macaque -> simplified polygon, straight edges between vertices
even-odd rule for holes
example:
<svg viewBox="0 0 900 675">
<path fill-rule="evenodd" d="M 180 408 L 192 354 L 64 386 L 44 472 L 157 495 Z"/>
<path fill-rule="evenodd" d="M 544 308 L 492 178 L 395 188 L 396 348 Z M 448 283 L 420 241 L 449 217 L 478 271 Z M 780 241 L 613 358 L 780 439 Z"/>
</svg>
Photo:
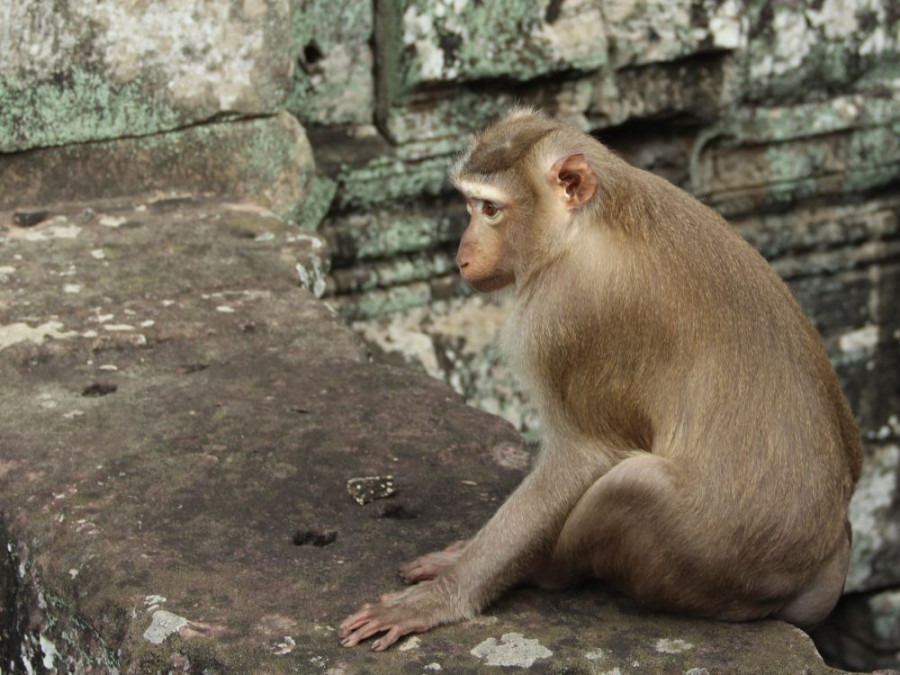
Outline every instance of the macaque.
<svg viewBox="0 0 900 675">
<path fill-rule="evenodd" d="M 346 618 L 338 632 L 347 647 L 380 633 L 372 648 L 383 651 L 404 635 L 472 617 L 508 588 L 521 583 L 558 589 L 594 578 L 626 593 L 648 608 L 727 621 L 777 618 L 807 629 L 824 620 L 839 598 L 848 568 L 851 534 L 846 510 L 860 470 L 861 450 L 856 426 L 818 334 L 777 274 L 719 215 L 667 181 L 625 163 L 592 137 L 531 111 L 517 110 L 477 135 L 452 172 L 452 182 L 465 198 L 471 217 L 456 258 L 463 278 L 479 292 L 514 286 L 514 305 L 502 337 L 507 354 L 539 410 L 546 438 L 530 474 L 474 538 L 415 560 L 400 568 L 408 589 L 387 595 Z"/>
</svg>

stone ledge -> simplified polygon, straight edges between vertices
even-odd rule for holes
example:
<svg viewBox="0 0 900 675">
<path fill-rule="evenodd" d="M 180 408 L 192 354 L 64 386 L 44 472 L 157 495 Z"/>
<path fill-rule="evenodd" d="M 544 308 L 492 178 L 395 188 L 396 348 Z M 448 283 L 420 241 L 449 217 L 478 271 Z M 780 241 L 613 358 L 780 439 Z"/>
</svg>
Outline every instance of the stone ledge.
<svg viewBox="0 0 900 675">
<path fill-rule="evenodd" d="M 146 200 L 158 195 L 205 195 L 252 201 L 269 209 L 282 218 L 291 218 L 314 227 L 320 222 L 331 196 L 326 185 L 317 182 L 312 151 L 304 129 L 294 117 L 284 112 L 267 117 L 212 123 L 149 136 L 134 136 L 99 142 L 68 145 L 3 156 L 0 166 L 0 212 L 38 208 L 47 202 L 128 199 L 138 194 Z"/>
<path fill-rule="evenodd" d="M 251 207 L 185 201 L 140 205 L 95 205 L 89 210 L 50 207 L 43 222 L 24 228 L 0 213 L 0 369 L 3 418 L 0 436 L 0 659 L 10 672 L 374 673 L 431 672 L 475 673 L 519 665 L 540 672 L 829 672 L 806 635 L 780 622 L 731 625 L 652 614 L 591 588 L 566 593 L 512 592 L 480 618 L 409 639 L 387 654 L 340 648 L 333 626 L 361 603 L 400 585 L 394 571 L 401 561 L 473 533 L 522 477 L 529 458 L 517 434 L 500 419 L 476 411 L 436 380 L 369 362 L 357 338 L 322 304 L 296 286 L 296 264 L 313 265 L 318 239 Z M 348 478 L 392 475 L 397 495 L 359 507 L 345 489 Z"/>
</svg>

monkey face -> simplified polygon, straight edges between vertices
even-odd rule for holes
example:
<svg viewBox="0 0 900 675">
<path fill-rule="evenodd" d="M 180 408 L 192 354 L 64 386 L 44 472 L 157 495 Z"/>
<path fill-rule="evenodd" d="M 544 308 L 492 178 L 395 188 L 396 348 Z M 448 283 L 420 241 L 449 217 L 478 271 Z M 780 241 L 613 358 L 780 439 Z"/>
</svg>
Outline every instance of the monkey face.
<svg viewBox="0 0 900 675">
<path fill-rule="evenodd" d="M 462 277 L 479 292 L 487 292 L 497 290 L 515 282 L 515 276 L 506 241 L 506 231 L 510 214 L 508 196 L 493 187 L 482 185 L 474 185 L 463 182 L 458 186 L 466 198 L 470 221 L 463 235 L 458 252 L 457 261 Z"/>
</svg>

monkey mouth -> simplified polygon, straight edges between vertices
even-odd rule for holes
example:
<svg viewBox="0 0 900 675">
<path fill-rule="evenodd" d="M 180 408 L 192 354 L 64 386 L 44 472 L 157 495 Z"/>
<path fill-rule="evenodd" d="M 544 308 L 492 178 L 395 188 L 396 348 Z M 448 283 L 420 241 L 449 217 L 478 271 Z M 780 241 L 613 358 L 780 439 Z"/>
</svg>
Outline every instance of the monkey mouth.
<svg viewBox="0 0 900 675">
<path fill-rule="evenodd" d="M 468 280 L 470 285 L 479 292 L 488 292 L 501 289 L 514 281 L 514 277 L 510 275 L 498 275 L 479 279 Z"/>
</svg>

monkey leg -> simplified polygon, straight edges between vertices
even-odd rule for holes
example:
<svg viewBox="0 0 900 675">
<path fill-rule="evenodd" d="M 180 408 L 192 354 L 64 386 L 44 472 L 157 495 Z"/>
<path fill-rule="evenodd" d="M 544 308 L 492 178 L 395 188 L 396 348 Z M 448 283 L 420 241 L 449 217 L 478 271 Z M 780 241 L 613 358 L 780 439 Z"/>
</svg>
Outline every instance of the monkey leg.
<svg viewBox="0 0 900 675">
<path fill-rule="evenodd" d="M 740 621 L 775 616 L 804 627 L 815 624 L 827 615 L 841 591 L 850 546 L 845 536 L 830 559 L 817 565 L 811 560 L 796 560 L 796 569 L 762 564 L 765 555 L 754 556 L 740 539 L 729 548 L 722 546 L 724 528 L 733 533 L 735 523 L 721 521 L 726 516 L 712 508 L 699 510 L 687 492 L 694 483 L 673 461 L 648 453 L 625 459 L 591 485 L 571 511 L 561 531 L 552 555 L 536 567 L 535 580 L 543 587 L 561 587 L 591 576 L 617 587 L 650 608 L 731 621 Z"/>
<path fill-rule="evenodd" d="M 407 584 L 414 584 L 423 581 L 433 579 L 454 565 L 462 554 L 469 540 L 462 540 L 454 543 L 443 550 L 430 553 L 415 559 L 401 566 L 399 573 Z"/>
<path fill-rule="evenodd" d="M 612 580 L 608 568 L 614 567 L 617 560 L 625 561 L 619 542 L 622 536 L 626 535 L 644 540 L 634 542 L 633 547 L 642 549 L 649 544 L 649 534 L 639 529 L 651 525 L 653 517 L 645 511 L 662 507 L 662 502 L 671 498 L 673 489 L 668 461 L 654 455 L 640 453 L 621 461 L 593 483 L 576 503 L 565 522 L 551 554 L 539 559 L 528 581 L 542 588 L 556 590 L 568 587 L 593 577 L 606 581 Z"/>
</svg>

